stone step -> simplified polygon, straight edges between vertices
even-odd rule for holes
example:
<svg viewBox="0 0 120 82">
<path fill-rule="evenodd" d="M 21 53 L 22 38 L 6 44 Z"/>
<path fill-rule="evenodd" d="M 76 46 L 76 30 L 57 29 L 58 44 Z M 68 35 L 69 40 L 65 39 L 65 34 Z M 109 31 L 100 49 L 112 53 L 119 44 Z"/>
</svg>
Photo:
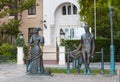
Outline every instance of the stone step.
<svg viewBox="0 0 120 82">
<path fill-rule="evenodd" d="M 56 48 L 57 47 L 48 46 L 44 46 L 43 51 L 43 60 L 52 60 L 57 61 Z"/>
<path fill-rule="evenodd" d="M 43 48 L 43 52 L 56 52 L 56 47 L 52 46 L 44 46 Z"/>
<path fill-rule="evenodd" d="M 43 62 L 46 66 L 48 63 L 48 65 L 52 64 L 57 65 L 59 63 L 55 60 L 43 60 Z"/>
</svg>

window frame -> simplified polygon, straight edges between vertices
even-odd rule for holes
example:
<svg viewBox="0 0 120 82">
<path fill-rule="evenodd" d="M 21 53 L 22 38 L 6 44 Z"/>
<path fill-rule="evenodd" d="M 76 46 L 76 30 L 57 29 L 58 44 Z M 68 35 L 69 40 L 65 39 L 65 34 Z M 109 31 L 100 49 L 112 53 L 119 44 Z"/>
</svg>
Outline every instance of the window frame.
<svg viewBox="0 0 120 82">
<path fill-rule="evenodd" d="M 28 10 L 28 15 L 36 15 L 36 5 L 31 5 L 30 9 L 29 7 Z"/>
</svg>

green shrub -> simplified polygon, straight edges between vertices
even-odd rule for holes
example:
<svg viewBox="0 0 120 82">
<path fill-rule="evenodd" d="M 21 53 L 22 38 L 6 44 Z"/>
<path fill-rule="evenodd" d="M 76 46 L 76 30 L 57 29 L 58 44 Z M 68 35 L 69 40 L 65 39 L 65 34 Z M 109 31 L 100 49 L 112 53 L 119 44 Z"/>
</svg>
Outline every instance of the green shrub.
<svg viewBox="0 0 120 82">
<path fill-rule="evenodd" d="M 2 57 L 4 56 L 5 57 L 8 58 L 8 60 L 16 60 L 16 54 L 17 54 L 17 50 L 15 46 L 11 45 L 12 44 L 4 43 L 0 46 L 0 56 L 2 56 Z M 6 60 L 6 61 L 8 61 Z"/>
<path fill-rule="evenodd" d="M 15 41 L 16 46 L 21 47 L 23 47 L 25 44 L 24 38 L 17 37 L 17 39 Z"/>
</svg>

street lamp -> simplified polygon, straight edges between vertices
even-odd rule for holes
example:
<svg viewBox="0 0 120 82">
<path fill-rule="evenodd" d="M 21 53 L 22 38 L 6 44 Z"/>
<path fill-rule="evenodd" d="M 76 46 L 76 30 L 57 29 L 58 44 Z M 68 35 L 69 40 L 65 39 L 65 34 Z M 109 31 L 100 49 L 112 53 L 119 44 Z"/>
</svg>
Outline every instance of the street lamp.
<svg viewBox="0 0 120 82">
<path fill-rule="evenodd" d="M 70 72 L 70 68 L 69 55 L 69 49 L 67 49 L 67 68 L 66 73 L 69 74 Z M 63 45 L 65 46 L 64 40 L 65 38 L 65 34 L 62 28 L 60 30 L 60 42 L 61 40 L 63 44 L 60 45 Z"/>
<path fill-rule="evenodd" d="M 65 34 L 62 28 L 60 30 L 60 43 L 61 43 L 65 44 L 64 43 Z"/>
<path fill-rule="evenodd" d="M 95 38 L 96 40 L 96 0 L 94 0 L 94 26 Z"/>
<path fill-rule="evenodd" d="M 60 30 L 60 45 L 66 46 L 64 44 L 65 34 L 62 28 Z"/>
<path fill-rule="evenodd" d="M 45 28 L 47 29 L 47 24 L 46 26 L 47 21 L 45 19 L 43 22 Z"/>
<path fill-rule="evenodd" d="M 63 38 L 64 40 L 65 34 L 62 28 L 60 30 L 60 37 L 62 40 Z"/>
<path fill-rule="evenodd" d="M 114 51 L 113 38 L 113 9 L 110 5 L 109 7 L 110 17 L 110 28 L 111 36 L 111 40 L 110 53 L 110 74 L 113 75 L 115 74 L 115 62 L 114 55 Z"/>
</svg>

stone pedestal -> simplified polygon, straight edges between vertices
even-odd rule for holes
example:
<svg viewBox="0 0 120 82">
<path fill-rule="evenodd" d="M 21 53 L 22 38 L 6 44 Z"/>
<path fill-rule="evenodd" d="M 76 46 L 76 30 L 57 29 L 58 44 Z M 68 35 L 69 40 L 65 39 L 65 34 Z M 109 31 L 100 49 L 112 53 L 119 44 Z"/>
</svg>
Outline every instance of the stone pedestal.
<svg viewBox="0 0 120 82">
<path fill-rule="evenodd" d="M 59 49 L 59 65 L 65 65 L 65 61 L 66 63 L 65 58 L 65 46 L 60 46 Z"/>
<path fill-rule="evenodd" d="M 17 64 L 24 64 L 24 62 L 23 57 L 24 59 L 23 47 L 17 47 Z"/>
</svg>

